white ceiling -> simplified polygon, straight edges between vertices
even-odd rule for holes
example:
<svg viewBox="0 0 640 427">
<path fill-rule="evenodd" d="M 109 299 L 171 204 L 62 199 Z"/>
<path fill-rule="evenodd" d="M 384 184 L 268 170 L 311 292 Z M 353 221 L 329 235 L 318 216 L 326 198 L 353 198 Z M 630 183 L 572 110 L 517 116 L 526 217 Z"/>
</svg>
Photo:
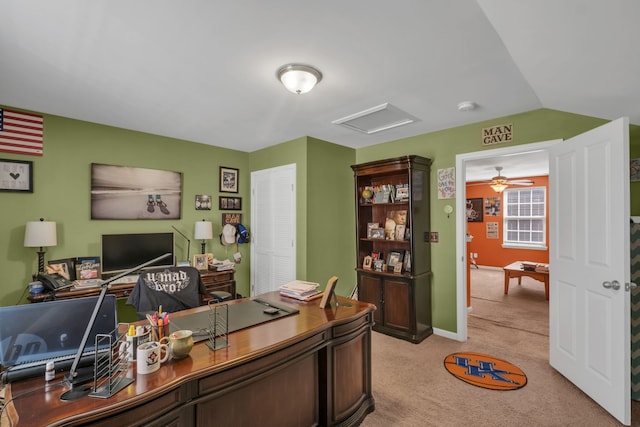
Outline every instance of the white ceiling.
<svg viewBox="0 0 640 427">
<path fill-rule="evenodd" d="M 638 54 L 640 2 L 631 0 L 395 0 L 336 0 L 314 1 L 290 0 L 91 0 L 0 0 L 0 104 L 249 152 L 306 135 L 356 148 L 545 107 L 608 119 L 628 116 L 632 124 L 640 124 L 640 58 Z M 388 102 L 419 119 L 415 124 L 367 135 L 330 123 L 336 119 Z M 276 69 L 289 62 L 309 63 L 320 69 L 325 77 L 312 92 L 300 96 L 287 92 L 275 78 Z M 471 112 L 458 112 L 457 103 L 472 100 L 480 107 Z"/>
</svg>

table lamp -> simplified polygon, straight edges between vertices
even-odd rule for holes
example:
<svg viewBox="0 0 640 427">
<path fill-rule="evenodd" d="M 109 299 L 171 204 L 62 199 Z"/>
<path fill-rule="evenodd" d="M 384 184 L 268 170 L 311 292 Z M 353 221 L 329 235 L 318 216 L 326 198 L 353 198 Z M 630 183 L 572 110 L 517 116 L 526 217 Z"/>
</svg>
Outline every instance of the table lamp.
<svg viewBox="0 0 640 427">
<path fill-rule="evenodd" d="M 56 222 L 46 221 L 41 217 L 40 221 L 33 221 L 27 222 L 25 230 L 24 245 L 26 247 L 39 247 L 38 253 L 38 274 L 44 273 L 44 247 L 57 246 Z"/>
<path fill-rule="evenodd" d="M 212 222 L 203 220 L 195 223 L 194 234 L 194 238 L 202 240 L 201 247 L 201 253 L 205 255 L 206 240 L 211 240 L 213 237 L 212 226 Z"/>
</svg>

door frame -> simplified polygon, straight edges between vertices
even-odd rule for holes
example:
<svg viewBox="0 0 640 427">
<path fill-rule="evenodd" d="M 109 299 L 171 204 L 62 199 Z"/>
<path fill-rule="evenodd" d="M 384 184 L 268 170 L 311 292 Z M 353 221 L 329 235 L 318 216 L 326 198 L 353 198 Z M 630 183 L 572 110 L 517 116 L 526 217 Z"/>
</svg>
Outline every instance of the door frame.
<svg viewBox="0 0 640 427">
<path fill-rule="evenodd" d="M 457 262 L 456 271 L 456 319 L 457 327 L 455 332 L 450 337 L 458 341 L 465 342 L 468 336 L 467 313 L 467 272 L 466 268 L 467 256 L 467 242 L 466 238 L 467 224 L 465 211 L 466 193 L 466 165 L 467 161 L 540 151 L 546 151 L 553 145 L 560 143 L 563 139 L 556 139 L 547 141 L 508 147 L 491 149 L 456 155 L 456 258 Z"/>
</svg>

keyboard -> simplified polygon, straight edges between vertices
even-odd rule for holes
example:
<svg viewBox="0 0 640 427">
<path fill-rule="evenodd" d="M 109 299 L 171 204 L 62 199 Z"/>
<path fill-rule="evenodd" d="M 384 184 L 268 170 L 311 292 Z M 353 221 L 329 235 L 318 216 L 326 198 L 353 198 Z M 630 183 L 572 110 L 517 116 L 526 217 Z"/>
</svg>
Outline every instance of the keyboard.
<svg viewBox="0 0 640 427">
<path fill-rule="evenodd" d="M 110 283 L 113 284 L 124 284 L 135 283 L 138 281 L 139 275 L 126 275 Z"/>
</svg>

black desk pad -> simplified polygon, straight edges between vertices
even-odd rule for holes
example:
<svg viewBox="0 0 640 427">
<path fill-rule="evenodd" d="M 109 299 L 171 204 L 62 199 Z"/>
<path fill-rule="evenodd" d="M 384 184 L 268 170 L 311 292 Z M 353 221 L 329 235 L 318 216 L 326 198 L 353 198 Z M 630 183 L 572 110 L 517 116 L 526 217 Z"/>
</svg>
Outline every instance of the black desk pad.
<svg viewBox="0 0 640 427">
<path fill-rule="evenodd" d="M 229 333 L 250 327 L 276 319 L 299 313 L 298 309 L 283 304 L 279 304 L 268 302 L 258 299 L 254 299 L 228 305 L 228 331 Z M 193 338 L 195 343 L 209 338 L 209 316 L 213 310 L 204 311 L 170 319 L 170 331 L 173 332 L 184 329 L 193 331 Z M 271 314 L 265 313 L 264 310 L 269 308 L 275 308 L 278 312 Z"/>
</svg>

